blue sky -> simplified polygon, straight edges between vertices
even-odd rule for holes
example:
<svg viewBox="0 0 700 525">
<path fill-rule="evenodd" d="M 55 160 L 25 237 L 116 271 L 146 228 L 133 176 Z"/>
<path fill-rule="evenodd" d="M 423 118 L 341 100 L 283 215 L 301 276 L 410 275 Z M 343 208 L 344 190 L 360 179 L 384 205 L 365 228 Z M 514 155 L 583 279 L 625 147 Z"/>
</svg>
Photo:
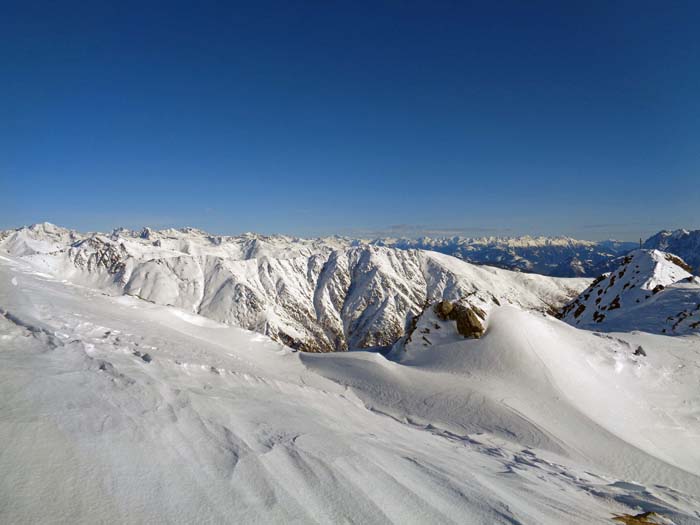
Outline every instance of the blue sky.
<svg viewBox="0 0 700 525">
<path fill-rule="evenodd" d="M 197 226 L 220 234 L 248 231 L 312 234 L 566 234 L 579 237 L 635 239 L 663 228 L 700 228 L 700 47 L 698 2 L 317 2 L 262 3 L 18 2 L 3 5 L 0 33 L 0 228 L 46 220 L 82 230 L 103 230 L 118 226 Z"/>
</svg>

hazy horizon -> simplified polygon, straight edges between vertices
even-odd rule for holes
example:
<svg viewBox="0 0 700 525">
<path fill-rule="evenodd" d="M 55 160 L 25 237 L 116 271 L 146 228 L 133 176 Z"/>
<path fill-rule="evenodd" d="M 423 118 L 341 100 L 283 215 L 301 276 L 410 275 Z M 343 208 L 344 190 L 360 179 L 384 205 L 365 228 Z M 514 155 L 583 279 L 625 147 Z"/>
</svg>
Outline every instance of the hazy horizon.
<svg viewBox="0 0 700 525">
<path fill-rule="evenodd" d="M 603 241 L 638 242 L 641 237 L 643 241 L 661 231 L 671 231 L 682 229 L 692 231 L 694 228 L 664 228 L 646 233 L 640 233 L 636 238 L 579 236 L 562 233 L 547 234 L 535 232 L 521 232 L 511 229 L 500 230 L 485 228 L 450 228 L 428 227 L 424 225 L 393 225 L 380 229 L 349 229 L 336 232 L 303 235 L 292 232 L 278 231 L 234 230 L 211 230 L 190 224 L 136 224 L 128 225 L 122 224 L 109 226 L 102 228 L 81 228 L 47 220 L 1 228 L 5 230 L 17 229 L 47 222 L 54 225 L 84 233 L 94 232 L 107 233 L 120 228 L 136 231 L 140 231 L 145 228 L 156 230 L 194 228 L 213 235 L 236 236 L 247 234 L 266 235 L 280 235 L 303 238 L 330 237 L 334 236 L 361 239 L 399 238 L 414 239 L 425 237 L 437 239 L 458 237 L 467 238 L 481 238 L 490 237 L 507 238 L 530 237 L 534 238 L 541 237 L 553 238 L 566 237 L 578 240 L 597 241 Z"/>
</svg>

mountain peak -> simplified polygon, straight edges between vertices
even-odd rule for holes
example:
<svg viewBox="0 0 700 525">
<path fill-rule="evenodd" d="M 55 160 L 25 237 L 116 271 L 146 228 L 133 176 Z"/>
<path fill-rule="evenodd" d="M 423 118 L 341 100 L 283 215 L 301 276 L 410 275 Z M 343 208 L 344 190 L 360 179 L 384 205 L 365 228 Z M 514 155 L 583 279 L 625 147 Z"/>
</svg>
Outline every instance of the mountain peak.
<svg viewBox="0 0 700 525">
<path fill-rule="evenodd" d="M 619 264 L 614 271 L 600 276 L 583 292 L 563 309 L 561 316 L 568 323 L 578 327 L 610 331 L 622 331 L 639 330 L 657 333 L 680 334 L 700 327 L 700 286 L 689 271 L 690 267 L 680 258 L 672 254 L 653 249 L 638 249 L 619 259 Z"/>
</svg>

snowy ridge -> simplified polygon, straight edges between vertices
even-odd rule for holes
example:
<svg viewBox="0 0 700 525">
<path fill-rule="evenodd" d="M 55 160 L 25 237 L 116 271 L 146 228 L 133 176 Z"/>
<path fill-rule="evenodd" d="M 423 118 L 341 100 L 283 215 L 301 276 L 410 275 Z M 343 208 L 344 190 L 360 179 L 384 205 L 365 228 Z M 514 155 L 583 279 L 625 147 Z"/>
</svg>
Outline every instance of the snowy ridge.
<svg viewBox="0 0 700 525">
<path fill-rule="evenodd" d="M 626 331 L 637 330 L 674 335 L 700 331 L 700 279 L 689 274 L 690 267 L 674 255 L 656 250 L 637 250 L 622 258 L 619 265 L 613 272 L 603 275 L 562 311 L 562 319 L 576 327 L 612 331 Z"/>
<path fill-rule="evenodd" d="M 510 304 L 541 311 L 553 311 L 575 295 L 588 284 L 585 280 L 556 279 L 477 266 L 434 252 L 395 249 L 368 245 L 350 247 L 338 239 L 327 242 L 276 236 L 214 237 L 198 230 L 130 231 L 116 230 L 109 236 L 98 234 L 79 235 L 65 230 L 49 235 L 42 229 L 25 228 L 15 232 L 0 242 L 0 247 L 15 256 L 21 256 L 43 271 L 114 293 L 125 293 L 159 304 L 176 306 L 221 322 L 233 324 L 268 335 L 289 346 L 308 351 L 328 351 L 391 345 L 402 335 L 408 323 L 427 303 L 442 299 L 465 302 L 486 311 L 496 304 Z M 47 249 L 27 251 L 24 246 L 40 243 Z"/>
</svg>

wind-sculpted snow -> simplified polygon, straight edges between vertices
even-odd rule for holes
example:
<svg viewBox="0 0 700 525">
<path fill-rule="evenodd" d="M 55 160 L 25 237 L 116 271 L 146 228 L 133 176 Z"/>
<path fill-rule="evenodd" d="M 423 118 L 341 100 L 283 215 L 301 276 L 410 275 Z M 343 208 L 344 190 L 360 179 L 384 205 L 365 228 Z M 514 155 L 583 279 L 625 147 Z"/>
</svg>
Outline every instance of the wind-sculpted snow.
<svg viewBox="0 0 700 525">
<path fill-rule="evenodd" d="M 392 350 L 391 360 L 370 351 L 310 355 L 294 352 L 264 336 L 219 323 L 180 308 L 157 305 L 129 296 L 114 296 L 37 271 L 36 258 L 1 256 L 0 272 L 0 523 L 358 523 L 577 524 L 611 524 L 613 518 L 650 513 L 656 523 L 695 524 L 700 521 L 700 469 L 697 383 L 700 379 L 700 349 L 697 338 L 641 334 L 608 336 L 584 332 L 545 315 L 510 306 L 492 307 L 484 337 L 465 340 L 450 320 L 439 319 L 429 307 L 417 320 L 416 336 Z M 477 271 L 453 259 L 439 257 L 428 262 L 468 272 Z M 318 300 L 334 301 L 336 279 L 317 279 L 330 285 Z M 358 251 L 356 266 L 379 264 Z M 435 278 L 447 290 L 456 277 Z M 519 288 L 501 289 L 504 300 Z M 497 281 L 500 273 L 483 269 L 488 275 Z M 258 262 L 247 262 L 256 276 Z M 348 274 L 328 267 L 329 275 Z M 173 272 L 188 273 L 173 262 Z"/>
<path fill-rule="evenodd" d="M 700 279 L 689 273 L 690 267 L 674 255 L 656 250 L 637 250 L 621 259 L 618 267 L 613 271 L 600 277 L 578 297 L 563 309 L 562 318 L 572 325 L 583 328 L 611 331 L 627 331 L 636 330 L 673 335 L 689 333 L 700 333 Z"/>
<path fill-rule="evenodd" d="M 134 232 L 116 229 L 110 236 L 99 234 L 82 235 L 50 225 L 19 230 L 5 237 L 0 246 L 11 254 L 22 257 L 44 271 L 113 293 L 124 293 L 159 304 L 176 306 L 221 322 L 236 325 L 265 334 L 293 348 L 319 352 L 391 345 L 403 335 L 412 318 L 420 313 L 426 304 L 441 299 L 463 302 L 486 311 L 497 304 L 511 304 L 540 311 L 552 311 L 580 292 L 587 284 L 586 280 L 558 279 L 475 266 L 435 252 L 396 249 L 367 245 L 349 246 L 341 239 L 332 239 L 327 242 L 281 237 L 216 237 L 193 229 Z M 26 252 L 26 244 L 47 243 L 47 229 L 51 231 L 51 246 L 39 252 Z"/>
</svg>

